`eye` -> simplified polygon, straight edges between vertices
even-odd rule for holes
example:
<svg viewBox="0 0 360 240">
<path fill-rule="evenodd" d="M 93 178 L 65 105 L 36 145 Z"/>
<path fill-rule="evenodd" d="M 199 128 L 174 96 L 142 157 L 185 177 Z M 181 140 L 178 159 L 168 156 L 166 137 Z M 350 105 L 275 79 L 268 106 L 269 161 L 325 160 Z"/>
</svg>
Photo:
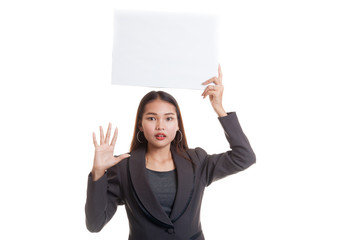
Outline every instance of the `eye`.
<svg viewBox="0 0 360 240">
<path fill-rule="evenodd" d="M 169 121 L 173 120 L 173 117 L 167 117 L 166 120 Z"/>
<path fill-rule="evenodd" d="M 154 121 L 155 119 L 155 117 L 148 117 L 147 119 L 151 121 Z"/>
</svg>

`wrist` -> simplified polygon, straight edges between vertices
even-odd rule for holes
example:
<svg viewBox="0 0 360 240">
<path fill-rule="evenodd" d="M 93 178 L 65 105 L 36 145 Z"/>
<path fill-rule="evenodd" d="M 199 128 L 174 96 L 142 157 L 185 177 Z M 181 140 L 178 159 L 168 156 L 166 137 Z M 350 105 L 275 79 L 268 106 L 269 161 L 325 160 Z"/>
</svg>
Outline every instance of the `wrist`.
<svg viewBox="0 0 360 240">
<path fill-rule="evenodd" d="M 224 112 L 218 113 L 217 112 L 218 116 L 219 117 L 224 117 L 228 115 L 225 111 Z"/>
<path fill-rule="evenodd" d="M 98 169 L 93 168 L 91 172 L 91 174 L 93 181 L 97 181 L 99 179 L 104 175 L 106 170 Z"/>
<path fill-rule="evenodd" d="M 214 109 L 218 116 L 221 117 L 227 116 L 227 113 L 222 106 L 218 106 L 220 107 L 214 107 Z"/>
</svg>

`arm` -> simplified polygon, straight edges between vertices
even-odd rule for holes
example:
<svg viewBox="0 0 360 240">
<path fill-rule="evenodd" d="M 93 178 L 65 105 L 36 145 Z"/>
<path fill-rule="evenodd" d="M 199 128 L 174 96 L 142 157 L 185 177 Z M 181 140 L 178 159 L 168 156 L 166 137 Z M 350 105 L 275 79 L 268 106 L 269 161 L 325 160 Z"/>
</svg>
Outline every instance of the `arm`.
<svg viewBox="0 0 360 240">
<path fill-rule="evenodd" d="M 208 95 L 214 111 L 219 115 L 219 120 L 225 132 L 226 137 L 230 145 L 231 151 L 220 154 L 208 155 L 203 149 L 197 149 L 196 151 L 199 158 L 202 163 L 202 175 L 207 185 L 211 184 L 213 181 L 235 173 L 245 169 L 254 163 L 255 163 L 256 159 L 255 155 L 246 136 L 243 132 L 237 117 L 236 113 L 226 113 L 222 105 L 222 99 L 224 88 L 222 84 L 222 72 L 219 64 L 218 71 L 218 77 L 214 77 L 204 82 L 203 86 L 212 83 L 216 85 L 208 85 L 202 95 L 205 99 Z"/>
<path fill-rule="evenodd" d="M 116 167 L 110 169 L 101 177 L 96 181 L 93 180 L 92 172 L 89 174 L 88 178 L 87 197 L 85 207 L 86 221 L 86 225 L 87 229 L 91 232 L 99 232 L 105 225 L 111 219 L 115 213 L 117 209 L 117 205 L 122 204 L 121 196 L 120 192 L 120 188 L 116 173 Z"/>
<path fill-rule="evenodd" d="M 224 153 L 218 154 L 208 155 L 203 149 L 199 148 L 196 149 L 196 153 L 201 163 L 201 177 L 207 186 L 213 182 L 224 177 L 238 172 L 243 170 L 247 168 L 256 162 L 256 157 L 245 134 L 244 134 L 238 121 L 236 113 L 230 113 L 224 117 L 220 117 L 219 120 L 224 130 L 227 139 L 230 145 L 231 150 Z"/>
<path fill-rule="evenodd" d="M 100 127 L 100 146 L 96 140 L 95 133 L 93 133 L 93 140 L 95 148 L 95 154 L 93 168 L 88 178 L 87 198 L 85 206 L 86 220 L 86 225 L 89 231 L 94 232 L 99 232 L 103 227 L 112 217 L 116 213 L 117 205 L 122 203 L 120 191 L 120 182 L 119 182 L 116 164 L 126 157 L 130 156 L 129 154 L 125 154 L 115 157 L 113 154 L 117 136 L 117 127 L 116 129 L 111 143 L 109 143 L 110 140 L 111 124 L 109 124 L 105 139 L 102 127 Z"/>
</svg>

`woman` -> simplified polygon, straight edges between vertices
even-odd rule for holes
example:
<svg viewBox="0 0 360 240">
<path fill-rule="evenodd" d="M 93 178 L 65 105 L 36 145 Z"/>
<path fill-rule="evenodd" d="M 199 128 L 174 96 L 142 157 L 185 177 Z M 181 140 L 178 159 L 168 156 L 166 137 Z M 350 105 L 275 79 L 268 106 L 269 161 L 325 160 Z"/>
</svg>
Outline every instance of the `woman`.
<svg viewBox="0 0 360 240">
<path fill-rule="evenodd" d="M 93 168 L 89 175 L 86 208 L 86 222 L 88 230 L 92 232 L 99 232 L 112 217 L 116 211 L 118 205 L 125 205 L 130 227 L 129 239 L 133 240 L 194 239 L 204 239 L 200 221 L 200 209 L 204 188 L 214 181 L 247 168 L 255 162 L 255 155 L 239 124 L 236 113 L 226 113 L 222 105 L 223 86 L 221 69 L 219 65 L 218 77 L 213 77 L 202 84 L 208 85 L 202 94 L 204 98 L 209 97 L 213 108 L 218 115 L 219 119 L 232 150 L 221 154 L 208 155 L 202 148 L 188 149 L 180 111 L 175 99 L 170 95 L 164 92 L 151 92 L 144 96 L 139 105 L 130 152 L 119 156 L 113 156 L 114 147 L 116 142 L 118 131 L 116 127 L 110 144 L 111 123 L 108 128 L 105 136 L 100 126 L 100 144 L 98 144 L 94 132 L 93 137 L 95 148 L 95 154 Z"/>
</svg>

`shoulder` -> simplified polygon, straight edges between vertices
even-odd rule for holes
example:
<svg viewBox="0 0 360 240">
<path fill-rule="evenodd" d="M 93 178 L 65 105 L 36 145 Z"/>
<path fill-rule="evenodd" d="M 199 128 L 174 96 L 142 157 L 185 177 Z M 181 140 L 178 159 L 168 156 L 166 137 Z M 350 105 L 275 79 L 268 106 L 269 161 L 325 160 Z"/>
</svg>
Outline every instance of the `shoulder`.
<svg viewBox="0 0 360 240">
<path fill-rule="evenodd" d="M 208 154 L 207 153 L 205 150 L 199 147 L 193 149 L 189 149 L 188 148 L 187 153 L 191 159 L 193 163 L 202 163 L 205 159 Z"/>
</svg>

